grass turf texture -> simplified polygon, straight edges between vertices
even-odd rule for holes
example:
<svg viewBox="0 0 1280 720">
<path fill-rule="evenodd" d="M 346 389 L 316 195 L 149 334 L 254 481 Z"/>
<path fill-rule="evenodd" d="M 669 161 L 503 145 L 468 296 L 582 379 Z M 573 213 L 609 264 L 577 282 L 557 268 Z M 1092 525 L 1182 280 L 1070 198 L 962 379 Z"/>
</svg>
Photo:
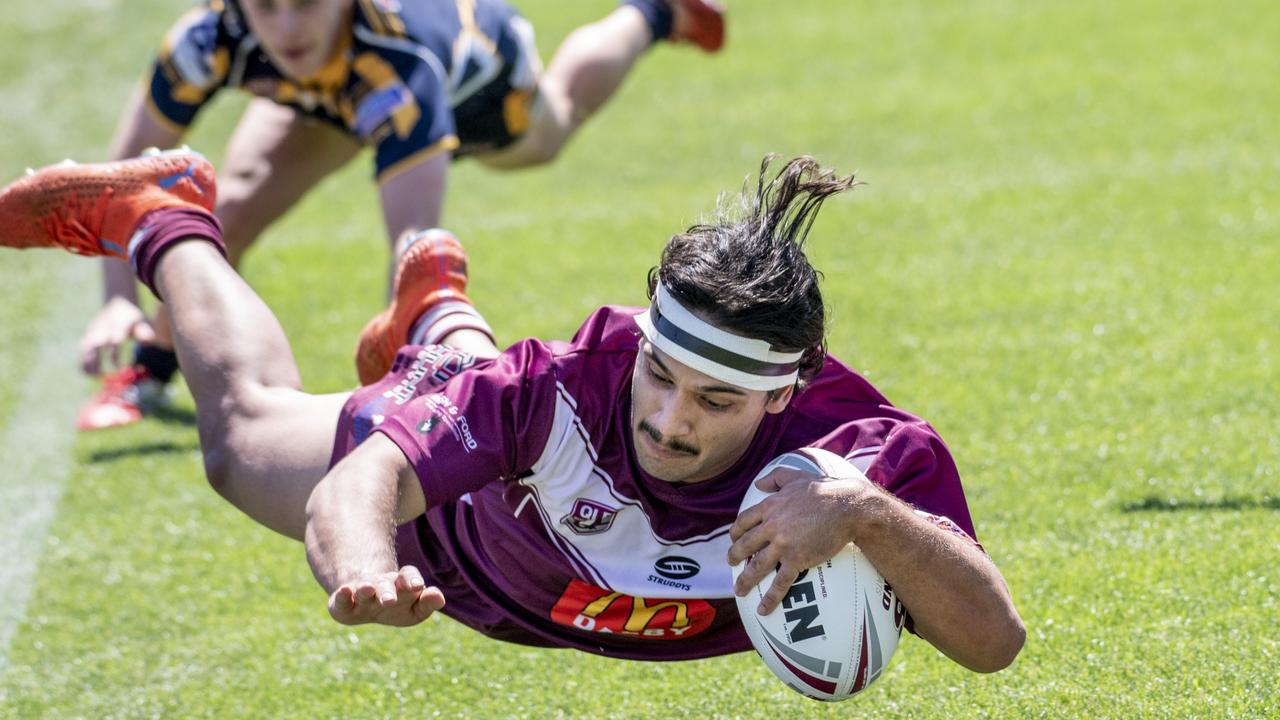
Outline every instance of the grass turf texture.
<svg viewBox="0 0 1280 720">
<path fill-rule="evenodd" d="M 729 49 L 717 59 L 660 47 L 553 167 L 503 176 L 464 162 L 451 174 L 446 220 L 472 251 L 473 294 L 501 337 L 567 336 L 596 304 L 642 301 L 642 279 L 666 236 L 699 218 L 720 191 L 735 188 L 764 152 L 809 153 L 870 183 L 824 210 L 811 247 L 833 312 L 831 347 L 902 406 L 929 418 L 947 439 L 962 470 L 979 534 L 1005 573 L 1030 633 L 1014 667 L 991 677 L 964 672 L 917 639 L 905 640 L 885 677 L 861 697 L 834 707 L 799 699 L 749 654 L 696 663 L 640 664 L 497 644 L 439 618 L 409 632 L 333 625 L 298 546 L 250 523 L 204 485 L 187 397 L 167 417 L 136 428 L 83 437 L 0 688 L 0 717 L 789 717 L 1266 717 L 1276 713 L 1280 576 L 1277 370 L 1280 192 L 1278 13 L 1261 1 L 1221 10 L 1197 3 L 974 3 L 944 10 L 933 3 L 828 3 L 735 3 Z M 66 156 L 101 158 L 119 107 L 181 2 L 50 2 L 13 7 L 0 34 L 0 159 L 7 175 Z M 244 272 L 282 318 L 311 391 L 349 387 L 354 335 L 380 303 L 386 252 L 365 157 L 313 194 L 250 255 Z M 7 253 L 0 268 L 0 420 L 13 416 L 45 308 L 73 289 L 48 284 L 72 257 Z M 544 57 L 570 28 L 608 10 L 610 3 L 520 3 L 538 27 Z M 224 100 L 203 119 L 191 142 L 217 159 L 240 100 Z"/>
</svg>

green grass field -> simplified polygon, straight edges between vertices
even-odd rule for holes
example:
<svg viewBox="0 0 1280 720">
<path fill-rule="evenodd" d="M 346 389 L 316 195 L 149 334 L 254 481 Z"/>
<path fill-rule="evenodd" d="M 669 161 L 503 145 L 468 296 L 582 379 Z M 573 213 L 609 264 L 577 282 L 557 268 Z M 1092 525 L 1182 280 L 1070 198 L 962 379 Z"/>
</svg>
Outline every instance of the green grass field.
<svg viewBox="0 0 1280 720">
<path fill-rule="evenodd" d="M 718 192 L 735 189 L 768 151 L 812 155 L 868 184 L 826 207 L 811 245 L 833 314 L 831 347 L 900 405 L 929 419 L 948 441 L 962 471 L 980 537 L 1005 574 L 1029 630 L 1026 648 L 1012 667 L 993 676 L 968 673 L 916 638 L 905 639 L 884 678 L 861 696 L 837 706 L 806 701 L 782 686 L 752 654 L 691 663 L 643 664 L 497 644 L 438 617 L 411 631 L 341 627 L 330 621 L 299 546 L 255 525 L 211 492 L 203 478 L 188 395 L 167 415 L 124 430 L 70 438 L 69 414 L 88 387 L 69 352 L 98 294 L 94 263 L 54 253 L 0 252 L 0 524 L 34 513 L 31 493 L 44 493 L 53 514 L 0 550 L 7 563 L 29 558 L 32 580 L 7 588 L 0 647 L 0 718 L 480 717 L 1280 718 L 1280 159 L 1279 13 L 1271 2 L 979 2 L 961 4 L 741 0 L 732 4 L 731 43 L 720 58 L 659 47 L 553 167 L 505 176 L 462 162 L 451 176 L 446 219 L 472 252 L 473 294 L 502 338 L 567 337 L 598 303 L 642 303 L 644 275 L 667 237 L 711 210 Z M 120 107 L 182 1 L 49 0 L 6 7 L 0 50 L 0 175 L 72 156 L 101 159 Z M 274 227 L 243 269 L 285 324 L 310 391 L 351 387 L 355 333 L 380 304 L 387 251 L 364 156 Z M 572 27 L 607 12 L 612 2 L 520 2 L 537 27 L 544 58 Z M 217 160 L 242 100 L 228 96 L 202 119 L 190 142 Z"/>
</svg>

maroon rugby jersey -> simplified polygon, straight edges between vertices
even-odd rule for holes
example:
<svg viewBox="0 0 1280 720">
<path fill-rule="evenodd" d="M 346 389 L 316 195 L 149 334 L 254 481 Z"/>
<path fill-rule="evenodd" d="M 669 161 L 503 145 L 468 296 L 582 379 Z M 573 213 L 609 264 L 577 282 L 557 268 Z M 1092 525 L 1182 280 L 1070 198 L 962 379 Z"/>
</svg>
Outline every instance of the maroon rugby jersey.
<svg viewBox="0 0 1280 720">
<path fill-rule="evenodd" d="M 850 458 L 871 480 L 956 531 L 975 536 L 957 470 L 940 437 L 923 421 L 894 407 L 864 379 L 831 357 L 814 382 L 781 413 L 766 415 L 745 456 L 719 476 L 696 484 L 673 485 L 647 475 L 636 462 L 630 429 L 631 375 L 641 338 L 633 318 L 641 308 L 604 307 L 590 316 L 570 343 L 524 340 L 489 362 L 443 346 L 405 346 L 386 378 L 353 394 L 343 411 L 334 452 L 335 463 L 375 430 L 399 445 L 418 473 L 429 509 L 423 517 L 398 528 L 398 562 L 417 566 L 446 596 L 445 614 L 492 637 L 531 645 L 569 647 L 619 658 L 662 660 L 694 659 L 751 649 L 737 614 L 728 563 L 729 531 L 746 489 L 760 469 L 779 454 L 804 447 L 820 447 Z"/>
</svg>

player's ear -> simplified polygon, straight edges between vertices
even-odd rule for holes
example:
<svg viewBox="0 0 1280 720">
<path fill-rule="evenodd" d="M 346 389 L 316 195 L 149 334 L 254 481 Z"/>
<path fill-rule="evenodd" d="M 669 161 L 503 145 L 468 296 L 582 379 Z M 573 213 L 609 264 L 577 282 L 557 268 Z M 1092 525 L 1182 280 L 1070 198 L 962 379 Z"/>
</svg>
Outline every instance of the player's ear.
<svg viewBox="0 0 1280 720">
<path fill-rule="evenodd" d="M 783 388 L 767 392 L 765 409 L 767 413 L 774 414 L 782 412 L 788 405 L 794 393 L 794 385 Z"/>
</svg>

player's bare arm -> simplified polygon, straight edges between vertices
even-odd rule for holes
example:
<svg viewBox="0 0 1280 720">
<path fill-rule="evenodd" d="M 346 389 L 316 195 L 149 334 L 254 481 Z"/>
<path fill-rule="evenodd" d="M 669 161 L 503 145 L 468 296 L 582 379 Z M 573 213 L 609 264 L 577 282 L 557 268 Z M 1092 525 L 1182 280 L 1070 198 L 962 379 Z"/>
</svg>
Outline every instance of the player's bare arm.
<svg viewBox="0 0 1280 720">
<path fill-rule="evenodd" d="M 444 200 L 447 173 L 451 156 L 447 150 L 434 153 L 403 168 L 392 168 L 379 183 L 379 192 L 384 221 L 389 237 L 393 242 L 406 234 L 437 227 L 440 221 Z M 395 252 L 391 262 L 395 263 Z"/>
<path fill-rule="evenodd" d="M 313 491 L 307 504 L 306 553 L 314 575 L 329 594 L 329 612 L 334 619 L 345 624 L 377 623 L 396 626 L 409 626 L 419 623 L 444 604 L 443 594 L 436 588 L 426 586 L 419 571 L 412 566 L 398 567 L 393 543 L 394 526 L 425 512 L 425 500 L 415 474 L 399 448 L 384 436 L 375 434 L 333 468 Z"/>
<path fill-rule="evenodd" d="M 847 542 L 854 542 L 890 584 L 911 614 L 916 632 L 958 663 L 977 672 L 993 672 L 1009 665 L 1021 648 L 1026 634 L 999 569 L 970 541 L 931 523 L 902 501 L 865 480 L 817 480 L 803 473 L 780 469 L 760 481 L 760 488 L 778 492 L 742 513 L 731 529 L 730 564 L 750 559 L 734 590 L 743 596 L 777 566 L 778 573 L 758 610 L 765 615 L 776 607 L 801 571 L 833 557 Z"/>
</svg>

